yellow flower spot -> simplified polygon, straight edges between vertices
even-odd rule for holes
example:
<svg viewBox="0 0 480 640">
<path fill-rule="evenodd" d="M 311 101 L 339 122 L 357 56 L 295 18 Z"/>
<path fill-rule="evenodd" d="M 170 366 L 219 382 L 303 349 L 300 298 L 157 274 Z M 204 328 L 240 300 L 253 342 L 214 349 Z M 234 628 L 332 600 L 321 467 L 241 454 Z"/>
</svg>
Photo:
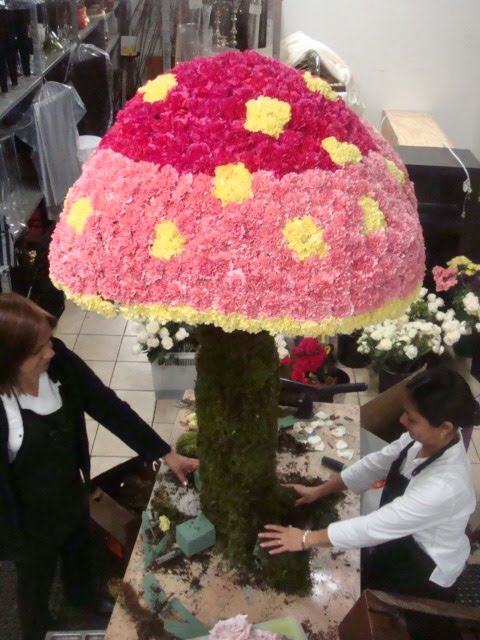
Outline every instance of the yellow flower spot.
<svg viewBox="0 0 480 640">
<path fill-rule="evenodd" d="M 335 101 L 339 98 L 338 94 L 334 91 L 332 89 L 328 82 L 321 78 L 313 76 L 308 70 L 303 76 L 305 82 L 309 90 L 316 93 L 319 93 L 329 100 Z"/>
<path fill-rule="evenodd" d="M 254 195 L 251 187 L 252 178 L 250 173 L 243 163 L 229 164 L 216 167 L 212 194 L 221 200 L 223 207 L 232 202 L 240 203 Z"/>
<path fill-rule="evenodd" d="M 464 256 L 456 256 L 446 263 L 450 267 L 456 267 L 467 266 L 472 263 L 471 262 L 471 261 L 468 257 Z"/>
<path fill-rule="evenodd" d="M 171 524 L 170 519 L 166 516 L 160 516 L 159 521 L 159 527 L 162 532 L 165 533 L 170 530 Z"/>
<path fill-rule="evenodd" d="M 278 138 L 291 118 L 291 108 L 288 103 L 274 98 L 260 96 L 259 98 L 250 100 L 246 103 L 247 115 L 244 126 L 248 131 L 255 132 L 261 132 L 274 137 Z"/>
<path fill-rule="evenodd" d="M 287 242 L 288 247 L 294 252 L 298 259 L 303 260 L 313 256 L 324 258 L 328 251 L 328 246 L 323 239 L 323 229 L 317 226 L 311 216 L 306 215 L 300 218 L 298 217 L 292 219 L 287 222 L 283 230 L 283 235 Z"/>
<path fill-rule="evenodd" d="M 182 253 L 184 249 L 184 245 L 186 241 L 185 237 L 179 232 L 174 222 L 166 220 L 157 225 L 155 229 L 155 234 L 153 243 L 150 249 L 150 255 L 158 259 L 167 260 Z"/>
<path fill-rule="evenodd" d="M 456 256 L 447 262 L 447 266 L 451 267 L 455 267 L 462 271 L 467 275 L 473 275 L 480 271 L 480 264 L 473 263 L 469 257 L 463 256 Z"/>
<path fill-rule="evenodd" d="M 280 333 L 290 336 L 301 335 L 307 337 L 317 337 L 321 335 L 335 335 L 341 333 L 348 333 L 365 326 L 382 322 L 387 318 L 391 319 L 400 316 L 411 303 L 417 299 L 423 282 L 419 282 L 413 291 L 403 299 L 392 299 L 382 306 L 369 312 L 341 318 L 329 316 L 319 322 L 294 320 L 288 316 L 251 318 L 236 314 L 224 314 L 216 310 L 200 311 L 185 305 L 174 307 L 166 305 L 152 304 L 116 305 L 101 300 L 100 296 L 90 296 L 74 293 L 61 283 L 51 280 L 58 289 L 65 291 L 66 297 L 86 310 L 93 311 L 109 316 L 119 315 L 134 320 L 143 317 L 157 318 L 159 322 L 185 322 L 191 324 L 212 324 L 228 332 L 239 330 L 254 333 L 267 331 L 273 335 Z"/>
<path fill-rule="evenodd" d="M 89 216 L 94 213 L 93 207 L 89 198 L 87 197 L 82 197 L 73 203 L 66 217 L 66 222 L 75 230 L 78 235 L 82 234 L 84 227 Z"/>
<path fill-rule="evenodd" d="M 382 231 L 388 227 L 383 213 L 379 206 L 378 202 L 369 196 L 363 196 L 358 200 L 358 204 L 363 208 L 363 232 L 367 235 L 374 232 Z"/>
<path fill-rule="evenodd" d="M 334 136 L 326 138 L 322 142 L 322 147 L 329 155 L 333 162 L 342 167 L 348 164 L 356 164 L 361 162 L 363 157 L 360 150 L 356 145 L 348 143 L 341 143 Z"/>
<path fill-rule="evenodd" d="M 161 75 L 154 79 L 149 81 L 137 91 L 143 95 L 144 102 L 154 103 L 165 100 L 169 92 L 178 84 L 175 75 L 171 73 L 167 74 Z"/>
<path fill-rule="evenodd" d="M 406 181 L 405 176 L 402 170 L 391 160 L 387 159 L 385 162 L 388 169 L 397 181 L 397 182 L 402 188 Z"/>
</svg>

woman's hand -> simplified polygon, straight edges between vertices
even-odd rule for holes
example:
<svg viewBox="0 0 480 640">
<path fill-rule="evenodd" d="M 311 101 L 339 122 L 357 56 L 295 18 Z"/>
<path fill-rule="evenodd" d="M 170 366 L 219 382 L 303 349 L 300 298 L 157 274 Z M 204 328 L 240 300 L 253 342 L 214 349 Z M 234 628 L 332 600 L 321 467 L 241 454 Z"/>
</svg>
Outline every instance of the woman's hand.
<svg viewBox="0 0 480 640">
<path fill-rule="evenodd" d="M 295 501 L 296 506 L 311 503 L 324 496 L 324 491 L 321 490 L 324 485 L 314 487 L 297 484 L 282 484 L 283 487 L 288 488 L 292 488 L 300 497 Z"/>
<path fill-rule="evenodd" d="M 172 450 L 162 458 L 184 486 L 188 484 L 185 474 L 192 471 L 198 470 L 200 466 L 199 460 L 193 458 L 189 458 L 181 455 Z"/>
<path fill-rule="evenodd" d="M 265 525 L 265 532 L 259 534 L 259 538 L 267 540 L 267 542 L 260 543 L 260 547 L 265 548 L 271 548 L 268 554 L 273 555 L 283 553 L 289 551 L 302 551 L 302 539 L 304 534 L 303 530 L 291 527 L 285 527 L 278 525 Z"/>
</svg>

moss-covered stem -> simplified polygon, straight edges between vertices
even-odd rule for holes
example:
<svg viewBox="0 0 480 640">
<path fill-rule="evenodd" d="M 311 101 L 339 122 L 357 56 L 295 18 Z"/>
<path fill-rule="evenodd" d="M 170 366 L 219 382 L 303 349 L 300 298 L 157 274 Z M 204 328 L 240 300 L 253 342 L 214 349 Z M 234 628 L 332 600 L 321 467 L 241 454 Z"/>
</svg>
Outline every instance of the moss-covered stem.
<svg viewBox="0 0 480 640">
<path fill-rule="evenodd" d="M 278 358 L 273 338 L 268 333 L 252 334 L 240 332 L 227 333 L 212 326 L 199 327 L 200 348 L 197 357 L 197 373 L 196 396 L 199 427 L 198 452 L 201 463 L 202 490 L 201 499 L 203 511 L 214 524 L 226 557 L 234 566 L 247 566 L 252 560 L 252 554 L 258 531 L 268 518 L 278 516 L 277 510 L 272 502 L 277 492 L 275 473 L 278 385 Z"/>
</svg>

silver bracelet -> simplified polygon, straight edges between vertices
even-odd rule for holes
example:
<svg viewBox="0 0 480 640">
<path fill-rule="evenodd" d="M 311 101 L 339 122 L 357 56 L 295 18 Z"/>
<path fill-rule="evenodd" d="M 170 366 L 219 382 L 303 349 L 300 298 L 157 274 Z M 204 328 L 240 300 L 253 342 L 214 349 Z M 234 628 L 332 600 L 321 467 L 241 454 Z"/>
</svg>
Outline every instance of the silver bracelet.
<svg viewBox="0 0 480 640">
<path fill-rule="evenodd" d="M 302 550 L 306 550 L 305 544 L 306 544 L 307 537 L 311 532 L 311 530 L 305 530 L 303 534 L 301 542 Z"/>
</svg>

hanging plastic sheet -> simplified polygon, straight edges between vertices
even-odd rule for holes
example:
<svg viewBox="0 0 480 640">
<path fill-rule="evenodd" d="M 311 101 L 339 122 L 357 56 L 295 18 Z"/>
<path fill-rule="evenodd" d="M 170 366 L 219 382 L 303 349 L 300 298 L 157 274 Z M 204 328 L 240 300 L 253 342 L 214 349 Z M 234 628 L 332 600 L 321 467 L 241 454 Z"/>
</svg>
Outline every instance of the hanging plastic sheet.
<svg viewBox="0 0 480 640">
<path fill-rule="evenodd" d="M 80 135 L 94 135 L 102 137 L 113 123 L 113 69 L 110 57 L 105 51 L 91 44 L 79 44 L 71 54 L 67 71 L 66 82 L 74 87 L 80 96 L 86 108 L 86 114 L 79 126 Z"/>
<path fill-rule="evenodd" d="M 361 115 L 364 110 L 364 106 L 362 102 L 351 72 L 350 68 L 340 56 L 322 42 L 313 39 L 301 31 L 297 31 L 282 40 L 280 58 L 282 62 L 291 66 L 296 66 L 304 57 L 307 52 L 311 50 L 317 52 L 320 57 L 322 66 L 323 64 L 332 76 L 345 85 L 347 93 L 346 100 L 348 106 Z"/>
<path fill-rule="evenodd" d="M 79 176 L 81 171 L 80 163 L 78 159 L 78 134 L 76 126 L 85 113 L 85 108 L 75 89 L 69 86 L 54 82 L 47 82 L 43 86 L 33 102 L 27 115 L 31 119 L 32 125 L 17 132 L 18 137 L 33 148 L 32 156 L 49 211 L 54 212 L 61 206 L 68 190 Z"/>
</svg>

